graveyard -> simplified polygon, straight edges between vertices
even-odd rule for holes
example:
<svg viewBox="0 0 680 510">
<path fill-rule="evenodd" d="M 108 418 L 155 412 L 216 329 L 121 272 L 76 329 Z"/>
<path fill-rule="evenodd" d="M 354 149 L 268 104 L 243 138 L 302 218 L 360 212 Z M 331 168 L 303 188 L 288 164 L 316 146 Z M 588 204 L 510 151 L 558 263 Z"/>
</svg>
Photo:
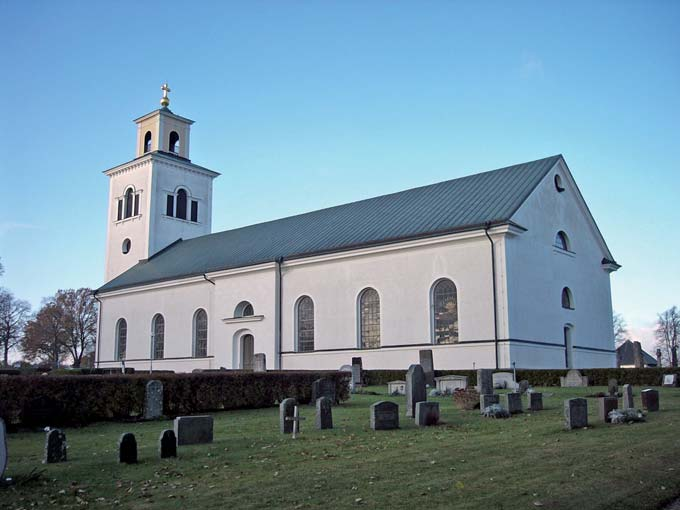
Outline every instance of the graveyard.
<svg viewBox="0 0 680 510">
<path fill-rule="evenodd" d="M 607 386 L 534 388 L 543 393 L 543 411 L 527 411 L 527 397 L 522 397 L 523 412 L 506 419 L 483 418 L 478 410 L 457 409 L 451 396 L 427 397 L 428 402 L 439 403 L 440 424 L 419 428 L 407 414 L 406 396 L 389 395 L 386 385 L 366 387 L 346 401 L 332 407 L 332 429 L 317 429 L 315 406 L 299 404 L 299 431 L 295 438 L 281 432 L 280 407 L 212 413 L 212 443 L 177 445 L 177 457 L 159 459 L 158 443 L 161 432 L 173 428 L 172 420 L 96 423 L 80 428 L 62 428 L 68 443 L 68 461 L 43 465 L 45 433 L 21 431 L 8 435 L 9 460 L 5 476 L 13 480 L 0 490 L 0 508 L 138 508 L 151 509 L 222 508 L 410 508 L 417 504 L 435 508 L 661 508 L 680 494 L 680 465 L 678 427 L 680 420 L 680 389 L 659 387 L 660 410 L 648 414 L 646 423 L 611 425 L 600 419 L 596 392 L 607 392 Z M 399 405 L 399 429 L 374 431 L 370 426 L 370 405 L 385 400 Z M 588 428 L 564 429 L 564 399 L 583 397 L 587 403 Z M 119 463 L 118 440 L 125 432 L 134 434 L 137 445 L 137 464 Z M 642 387 L 633 387 L 634 404 L 639 408 Z M 498 390 L 503 406 L 511 400 L 507 390 Z"/>
</svg>

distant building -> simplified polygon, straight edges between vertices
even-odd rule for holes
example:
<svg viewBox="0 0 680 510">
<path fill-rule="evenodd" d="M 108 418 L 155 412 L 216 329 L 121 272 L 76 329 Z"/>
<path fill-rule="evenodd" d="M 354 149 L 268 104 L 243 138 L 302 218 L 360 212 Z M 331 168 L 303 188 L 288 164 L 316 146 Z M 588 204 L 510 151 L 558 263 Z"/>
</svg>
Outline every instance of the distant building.
<svg viewBox="0 0 680 510">
<path fill-rule="evenodd" d="M 562 155 L 555 156 L 290 217 L 211 234 L 213 180 L 221 174 L 190 162 L 189 133 L 193 121 L 170 112 L 166 85 L 160 108 L 137 119 L 136 158 L 104 172 L 109 179 L 109 210 L 107 220 L 106 283 L 96 292 L 101 305 L 96 364 L 100 367 L 131 367 L 140 370 L 251 369 L 255 353 L 265 353 L 268 369 L 338 369 L 360 355 L 366 369 L 404 369 L 419 360 L 419 349 L 431 349 L 437 369 L 510 368 L 616 367 L 609 274 L 619 269 Z M 259 194 L 258 176 L 254 175 L 248 188 L 238 192 Z"/>
<path fill-rule="evenodd" d="M 635 347 L 634 342 L 627 340 L 616 349 L 617 359 L 617 366 L 620 368 L 635 368 L 635 360 L 634 362 L 635 355 L 634 351 Z M 657 367 L 657 360 L 646 351 L 642 350 L 643 363 L 645 368 Z"/>
</svg>

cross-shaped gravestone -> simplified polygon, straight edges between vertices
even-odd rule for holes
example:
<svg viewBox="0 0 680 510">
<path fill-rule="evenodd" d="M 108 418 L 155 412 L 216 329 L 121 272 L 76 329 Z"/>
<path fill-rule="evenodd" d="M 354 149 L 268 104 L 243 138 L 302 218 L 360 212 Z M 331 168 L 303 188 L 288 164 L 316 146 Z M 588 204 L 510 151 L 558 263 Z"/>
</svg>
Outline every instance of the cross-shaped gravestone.
<svg viewBox="0 0 680 510">
<path fill-rule="evenodd" d="M 294 408 L 294 412 L 292 417 L 288 416 L 284 418 L 287 421 L 291 421 L 293 425 L 292 432 L 292 439 L 296 439 L 298 432 L 299 434 L 299 429 L 300 421 L 305 420 L 305 418 L 299 415 L 299 407 L 296 405 Z"/>
</svg>

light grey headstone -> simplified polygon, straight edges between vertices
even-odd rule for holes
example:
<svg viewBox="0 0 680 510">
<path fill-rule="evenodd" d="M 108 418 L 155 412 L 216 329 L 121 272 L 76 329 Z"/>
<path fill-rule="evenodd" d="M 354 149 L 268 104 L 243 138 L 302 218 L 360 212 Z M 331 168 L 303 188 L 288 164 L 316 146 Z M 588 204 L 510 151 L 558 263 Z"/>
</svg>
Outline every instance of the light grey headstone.
<svg viewBox="0 0 680 510">
<path fill-rule="evenodd" d="M 561 387 L 588 387 L 588 377 L 582 375 L 579 370 L 572 369 L 567 372 L 566 377 L 560 377 L 560 383 Z"/>
<path fill-rule="evenodd" d="M 530 392 L 532 393 L 527 393 L 528 397 L 528 406 L 527 406 L 530 411 L 539 411 L 543 410 L 543 397 L 542 393 L 538 392 Z"/>
<path fill-rule="evenodd" d="M 370 427 L 374 430 L 389 430 L 399 428 L 399 407 L 396 403 L 387 401 L 380 401 L 370 405 Z"/>
<path fill-rule="evenodd" d="M 316 400 L 316 404 L 315 425 L 317 429 L 333 429 L 332 412 L 332 401 L 327 397 L 322 396 Z"/>
<path fill-rule="evenodd" d="M 362 372 L 363 368 L 362 363 L 362 357 L 352 357 L 352 373 L 354 388 L 360 387 L 363 383 L 362 376 Z"/>
<path fill-rule="evenodd" d="M 389 395 L 405 395 L 406 389 L 406 381 L 400 380 L 393 381 L 387 382 L 388 392 Z"/>
<path fill-rule="evenodd" d="M 336 390 L 335 381 L 332 379 L 324 377 L 313 381 L 312 386 L 312 395 L 310 403 L 311 405 L 315 405 L 317 399 L 322 397 L 326 397 L 330 399 L 332 403 L 336 403 Z"/>
<path fill-rule="evenodd" d="M 572 398 L 564 401 L 564 407 L 565 427 L 568 429 L 583 428 L 588 426 L 588 419 L 587 400 L 584 398 Z"/>
<path fill-rule="evenodd" d="M 655 412 L 659 410 L 659 392 L 654 389 L 646 389 L 641 391 L 641 406 L 649 412 Z"/>
<path fill-rule="evenodd" d="M 666 387 L 676 387 L 677 385 L 677 375 L 675 374 L 665 374 L 663 377 L 663 386 Z"/>
<path fill-rule="evenodd" d="M 521 394 L 513 392 L 502 395 L 504 406 L 504 408 L 511 414 L 523 413 Z"/>
<path fill-rule="evenodd" d="M 483 413 L 484 409 L 492 405 L 500 403 L 499 395 L 495 394 L 480 394 L 480 412 Z"/>
<path fill-rule="evenodd" d="M 65 434 L 60 429 L 50 429 L 46 435 L 43 464 L 53 463 L 67 462 L 67 443 Z"/>
<path fill-rule="evenodd" d="M 159 455 L 160 459 L 167 458 L 177 457 L 177 439 L 173 429 L 166 429 L 161 432 L 159 439 Z"/>
<path fill-rule="evenodd" d="M 439 408 L 439 403 L 435 402 L 425 402 L 421 401 L 421 402 L 416 403 L 415 416 L 415 424 L 418 426 L 431 426 L 439 424 L 440 413 Z"/>
<path fill-rule="evenodd" d="M 157 380 L 151 380 L 146 383 L 145 391 L 144 419 L 149 420 L 157 419 L 163 416 L 163 385 L 161 381 Z"/>
<path fill-rule="evenodd" d="M 433 353 L 431 349 L 419 350 L 419 358 L 420 364 L 424 371 L 425 379 L 426 384 L 432 388 L 435 384 L 434 374 Z"/>
<path fill-rule="evenodd" d="M 488 395 L 494 393 L 493 376 L 493 371 L 490 369 L 478 369 L 477 372 L 477 389 L 480 395 Z"/>
<path fill-rule="evenodd" d="M 178 446 L 194 444 L 213 443 L 213 417 L 209 415 L 203 415 L 201 416 L 184 416 L 176 417 L 174 421 L 174 431 L 177 441 Z"/>
<path fill-rule="evenodd" d="M 492 374 L 492 380 L 494 389 L 507 389 L 516 390 L 518 386 L 514 378 L 513 373 L 509 372 L 497 372 Z"/>
<path fill-rule="evenodd" d="M 422 367 L 418 364 L 414 364 L 409 367 L 406 376 L 406 415 L 410 417 L 415 417 L 415 407 L 418 401 L 419 402 L 427 400 L 425 379 L 425 375 Z"/>
<path fill-rule="evenodd" d="M 624 384 L 622 389 L 623 397 L 623 409 L 634 408 L 633 387 L 629 384 Z"/>
<path fill-rule="evenodd" d="M 598 415 L 600 420 L 608 423 L 611 421 L 609 415 L 610 411 L 618 408 L 618 398 L 614 396 L 609 396 L 605 397 L 598 398 Z"/>
<path fill-rule="evenodd" d="M 264 353 L 258 353 L 254 354 L 254 372 L 266 372 L 266 354 Z"/>
<path fill-rule="evenodd" d="M 6 435 L 6 429 L 4 421 L 1 417 L 0 419 L 0 481 L 2 481 L 7 464 L 8 458 L 8 453 Z"/>
<path fill-rule="evenodd" d="M 452 394 L 456 390 L 463 390 L 467 389 L 468 379 L 466 376 L 454 375 L 448 375 L 446 376 L 436 377 L 435 380 L 436 387 L 441 393 L 446 394 Z"/>
<path fill-rule="evenodd" d="M 131 464 L 135 464 L 138 460 L 137 443 L 134 434 L 127 432 L 129 433 L 124 433 L 120 436 L 118 444 L 119 454 L 119 463 Z"/>
<path fill-rule="evenodd" d="M 294 416 L 294 412 L 297 402 L 295 398 L 286 398 L 280 403 L 279 408 L 280 428 L 280 432 L 284 434 L 291 434 L 293 431 L 294 422 L 291 420 Z"/>
</svg>

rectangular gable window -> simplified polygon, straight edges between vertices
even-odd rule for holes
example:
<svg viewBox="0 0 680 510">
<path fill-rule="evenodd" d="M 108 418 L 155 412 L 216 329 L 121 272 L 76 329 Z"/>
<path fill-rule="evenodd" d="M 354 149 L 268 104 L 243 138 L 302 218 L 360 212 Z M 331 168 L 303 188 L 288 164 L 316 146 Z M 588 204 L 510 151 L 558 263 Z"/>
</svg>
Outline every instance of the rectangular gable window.
<svg viewBox="0 0 680 510">
<path fill-rule="evenodd" d="M 135 216 L 139 215 L 139 201 L 140 197 L 139 194 L 135 194 L 134 199 L 134 214 Z"/>
<path fill-rule="evenodd" d="M 123 200 L 120 200 L 120 198 L 117 202 L 117 219 L 118 221 L 122 220 L 123 216 Z"/>
<path fill-rule="evenodd" d="M 198 222 L 198 202 L 192 200 L 191 203 L 191 221 L 194 222 Z"/>
<path fill-rule="evenodd" d="M 166 215 L 172 217 L 174 214 L 174 199 L 173 195 L 169 195 L 167 196 L 166 209 Z"/>
</svg>

